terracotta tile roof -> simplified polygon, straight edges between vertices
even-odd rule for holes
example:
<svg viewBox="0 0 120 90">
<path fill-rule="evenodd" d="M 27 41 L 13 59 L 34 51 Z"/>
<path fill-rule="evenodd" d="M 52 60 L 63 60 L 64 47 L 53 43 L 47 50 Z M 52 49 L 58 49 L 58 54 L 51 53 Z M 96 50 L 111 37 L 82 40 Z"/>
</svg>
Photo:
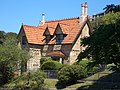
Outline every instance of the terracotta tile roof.
<svg viewBox="0 0 120 90">
<path fill-rule="evenodd" d="M 65 55 L 60 51 L 54 51 L 49 53 L 48 52 L 47 56 L 60 57 L 64 57 Z"/>
<path fill-rule="evenodd" d="M 27 38 L 28 42 L 28 43 L 35 44 L 42 44 L 44 42 L 42 42 L 44 38 L 44 36 L 42 35 L 44 31 L 45 27 L 37 28 L 39 27 L 31 26 L 23 25 L 23 28 Z"/>
<path fill-rule="evenodd" d="M 67 35 L 62 42 L 62 44 L 66 44 L 71 43 L 73 42 L 75 38 L 78 33 L 79 31 L 80 33 L 81 28 L 86 21 L 84 21 L 84 22 L 80 24 L 79 22 L 79 18 L 77 17 L 78 18 L 73 18 L 60 20 L 50 21 L 45 22 L 45 25 L 41 26 L 36 26 L 38 27 L 33 26 L 23 25 L 22 26 L 27 38 L 28 42 L 28 43 L 35 44 L 44 44 L 44 42 L 45 36 L 43 35 L 47 27 L 51 35 L 53 35 L 58 24 L 60 25 L 60 29 L 61 28 L 63 33 L 66 34 L 67 34 Z M 54 36 L 48 44 L 55 44 L 55 40 L 56 36 Z"/>
</svg>

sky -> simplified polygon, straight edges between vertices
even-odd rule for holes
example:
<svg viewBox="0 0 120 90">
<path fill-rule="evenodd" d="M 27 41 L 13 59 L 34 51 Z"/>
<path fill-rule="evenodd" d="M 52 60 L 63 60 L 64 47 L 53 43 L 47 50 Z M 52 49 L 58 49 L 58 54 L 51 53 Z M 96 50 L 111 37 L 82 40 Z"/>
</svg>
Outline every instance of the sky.
<svg viewBox="0 0 120 90">
<path fill-rule="evenodd" d="M 0 31 L 11 32 L 13 32 L 18 33 L 20 29 L 22 24 L 24 24 L 34 26 L 38 26 L 39 21 L 40 23 L 42 13 L 45 13 L 45 21 L 54 20 L 59 20 L 68 18 L 79 17 L 81 14 L 81 4 L 87 2 L 88 4 L 88 15 L 91 16 L 94 14 L 99 13 L 104 11 L 103 9 L 106 5 L 115 4 L 120 4 L 120 0 L 0 0 Z"/>
</svg>

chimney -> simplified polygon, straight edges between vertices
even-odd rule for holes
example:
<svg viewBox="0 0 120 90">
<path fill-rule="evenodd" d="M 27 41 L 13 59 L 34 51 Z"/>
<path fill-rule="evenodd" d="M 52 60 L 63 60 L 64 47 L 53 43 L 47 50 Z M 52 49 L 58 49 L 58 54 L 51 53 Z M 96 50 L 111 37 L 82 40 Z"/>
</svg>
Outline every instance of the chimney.
<svg viewBox="0 0 120 90">
<path fill-rule="evenodd" d="M 87 11 L 88 7 L 87 3 L 86 1 L 84 5 L 84 3 L 82 4 L 81 5 L 82 10 L 81 13 L 80 19 L 80 23 L 84 21 L 84 19 L 87 17 L 88 13 L 88 9 Z"/>
<path fill-rule="evenodd" d="M 43 26 L 45 23 L 45 14 L 43 12 L 42 17 L 42 19 L 39 24 L 38 26 Z"/>
</svg>

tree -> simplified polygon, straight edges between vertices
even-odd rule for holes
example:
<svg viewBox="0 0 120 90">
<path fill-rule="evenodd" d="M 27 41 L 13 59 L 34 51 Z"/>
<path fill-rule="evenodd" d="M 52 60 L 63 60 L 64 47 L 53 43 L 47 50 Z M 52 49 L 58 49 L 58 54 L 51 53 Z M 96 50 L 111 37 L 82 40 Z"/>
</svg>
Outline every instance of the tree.
<svg viewBox="0 0 120 90">
<path fill-rule="evenodd" d="M 9 32 L 7 33 L 6 33 L 5 37 L 8 38 L 17 38 L 17 34 L 13 32 Z"/>
<path fill-rule="evenodd" d="M 86 49 L 78 55 L 78 61 L 79 61 L 83 58 L 88 57 L 92 57 L 93 62 L 90 62 L 92 63 L 88 66 L 92 65 L 90 66 L 95 66 L 97 64 L 109 64 L 114 63 L 115 65 L 115 70 L 120 70 L 120 59 L 119 61 L 120 57 L 120 12 L 114 13 L 112 12 L 107 14 L 100 20 L 102 20 L 102 24 L 97 28 L 96 29 L 90 36 L 91 37 L 87 37 L 83 39 L 82 40 L 82 45 L 87 47 L 86 48 Z"/>
<path fill-rule="evenodd" d="M 102 15 L 107 14 L 112 12 L 117 13 L 115 12 L 120 12 L 120 5 L 116 5 L 112 4 L 110 5 L 106 5 L 106 7 L 102 9 L 106 11 L 100 14 L 102 14 Z M 96 15 L 95 17 L 91 22 L 93 29 L 93 30 L 97 28 L 104 23 L 101 22 L 104 20 L 100 20 L 103 18 L 100 16 L 99 18 L 100 13 L 99 12 L 98 17 Z M 110 17 L 112 18 L 112 16 Z M 113 18 L 115 18 L 114 16 Z M 112 19 L 112 20 L 113 20 L 114 19 Z M 109 21 L 109 20 L 108 19 L 108 21 Z"/>
<path fill-rule="evenodd" d="M 113 4 L 109 5 L 106 5 L 106 7 L 102 9 L 105 10 L 105 13 L 108 13 L 113 11 L 115 7 L 115 5 Z"/>
<path fill-rule="evenodd" d="M 9 32 L 7 33 L 3 31 L 0 31 L 0 44 L 4 44 L 2 43 L 6 40 L 5 39 L 9 38 L 10 40 L 11 38 L 14 39 L 12 38 L 16 39 L 17 38 L 17 34 L 12 32 Z"/>
<path fill-rule="evenodd" d="M 5 37 L 5 32 L 4 31 L 0 31 L 0 44 L 2 44 Z"/>
<path fill-rule="evenodd" d="M 102 9 L 105 10 L 105 13 L 114 12 L 119 12 L 120 10 L 120 5 L 116 5 L 112 4 L 110 5 L 106 5 L 106 7 Z"/>
<path fill-rule="evenodd" d="M 21 62 L 25 62 L 29 59 L 29 55 L 27 51 L 20 49 L 17 45 L 17 39 L 13 36 L 14 37 L 10 36 L 12 37 L 6 37 L 3 43 L 3 44 L 0 45 L 0 85 L 7 83 L 14 75 L 13 75 L 16 70 L 20 70 L 21 68 L 22 67 L 18 68 L 18 64 L 21 65 Z"/>
</svg>

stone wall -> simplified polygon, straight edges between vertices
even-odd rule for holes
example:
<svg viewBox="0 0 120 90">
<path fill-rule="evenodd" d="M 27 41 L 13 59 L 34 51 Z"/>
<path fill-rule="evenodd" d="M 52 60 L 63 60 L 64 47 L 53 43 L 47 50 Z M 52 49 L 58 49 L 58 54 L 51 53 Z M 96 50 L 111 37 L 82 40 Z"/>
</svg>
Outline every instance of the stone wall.
<svg viewBox="0 0 120 90">
<path fill-rule="evenodd" d="M 86 24 L 81 33 L 77 40 L 73 46 L 71 51 L 70 54 L 70 64 L 72 64 L 76 61 L 77 57 L 81 51 L 85 49 L 85 47 L 82 47 L 80 43 L 81 42 L 81 38 L 88 37 L 89 35 L 89 28 L 87 24 Z"/>
<path fill-rule="evenodd" d="M 41 54 L 41 49 L 35 48 L 31 48 L 30 47 L 29 52 L 31 56 L 30 60 L 28 60 L 27 64 L 27 68 L 28 72 L 30 70 L 38 70 L 36 69 L 40 68 L 40 64 Z"/>
</svg>

